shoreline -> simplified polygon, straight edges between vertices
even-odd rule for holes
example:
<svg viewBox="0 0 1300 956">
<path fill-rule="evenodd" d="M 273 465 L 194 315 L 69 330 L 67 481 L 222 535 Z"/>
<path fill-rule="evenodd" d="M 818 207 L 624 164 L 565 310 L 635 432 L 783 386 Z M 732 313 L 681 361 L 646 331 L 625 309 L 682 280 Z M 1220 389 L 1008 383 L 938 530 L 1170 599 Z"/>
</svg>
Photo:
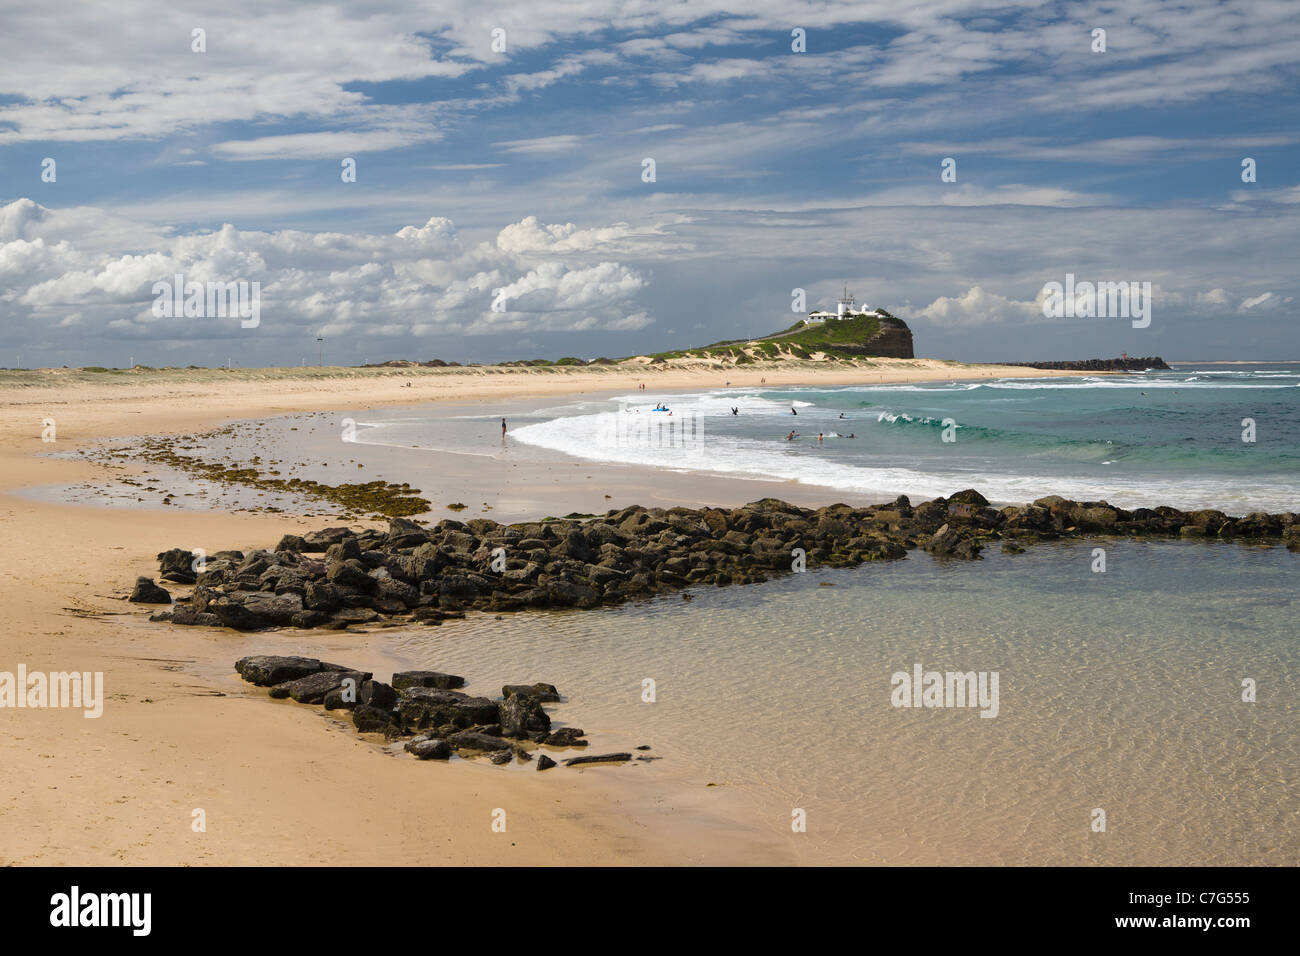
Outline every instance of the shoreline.
<svg viewBox="0 0 1300 956">
<path fill-rule="evenodd" d="M 41 433 L 45 418 L 54 418 L 58 450 L 125 435 L 183 435 L 204 427 L 301 411 L 328 411 L 359 402 L 371 407 L 580 394 L 595 390 L 632 389 L 642 380 L 661 388 L 717 387 L 728 373 L 715 371 L 560 373 L 512 369 L 488 373 L 453 371 L 406 388 L 409 370 L 343 378 L 240 377 L 222 382 L 131 382 L 93 387 L 47 375 L 40 388 L 10 379 L 37 373 L 0 373 L 0 456 L 5 476 L 0 515 L 7 538 L 1 592 L 10 616 L 2 654 L 16 669 L 102 671 L 108 698 L 103 717 L 87 723 L 80 713 L 57 709 L 12 711 L 12 731 L 0 749 L 17 785 L 1 812 L 0 862 L 24 864 L 240 864 L 279 863 L 535 864 L 788 862 L 794 858 L 760 834 L 704 825 L 722 801 L 701 793 L 685 816 L 670 809 L 640 777 L 637 792 L 582 770 L 568 780 L 480 776 L 498 768 L 463 768 L 434 779 L 414 760 L 395 760 L 366 741 L 320 733 L 318 716 L 240 689 L 237 677 L 205 678 L 202 673 L 259 650 L 340 657 L 364 667 L 381 657 L 378 636 L 312 642 L 164 629 L 151 633 L 115 621 L 131 581 L 153 571 L 154 556 L 177 541 L 271 544 L 287 531 L 309 531 L 316 520 L 290 514 L 223 514 L 188 510 L 116 509 L 38 501 L 13 493 L 19 489 L 90 481 L 104 475 L 102 466 L 68 457 L 48 457 Z M 865 377 L 862 369 L 800 368 L 735 376 L 736 384 L 849 384 Z M 903 361 L 889 371 L 867 373 L 893 379 L 1045 375 L 1039 370 L 954 367 Z M 502 805 L 518 808 L 509 838 L 490 832 L 489 812 Z M 209 817 L 207 833 L 191 832 L 191 813 L 201 807 Z M 437 843 L 420 838 L 436 818 L 448 835 Z M 692 501 L 697 483 L 682 480 L 670 492 Z M 94 780 L 94 788 L 67 785 L 69 781 Z"/>
</svg>

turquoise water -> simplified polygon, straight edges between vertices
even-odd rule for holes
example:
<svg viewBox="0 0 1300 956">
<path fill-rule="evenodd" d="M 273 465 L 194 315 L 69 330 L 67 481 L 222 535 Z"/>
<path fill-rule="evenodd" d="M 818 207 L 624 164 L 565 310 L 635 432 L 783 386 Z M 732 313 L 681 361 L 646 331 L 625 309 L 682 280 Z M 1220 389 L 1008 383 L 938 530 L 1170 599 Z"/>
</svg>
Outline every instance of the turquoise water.
<svg viewBox="0 0 1300 956">
<path fill-rule="evenodd" d="M 788 479 L 857 493 L 935 496 L 973 485 L 998 502 L 1020 502 L 1051 493 L 1131 507 L 1167 504 L 1185 508 L 1216 507 L 1231 513 L 1290 510 L 1296 506 L 1296 476 L 1300 474 L 1300 365 L 1209 367 L 1117 376 L 821 388 L 733 388 L 686 394 L 634 394 L 550 410 L 511 432 L 516 441 L 582 458 L 714 473 Z M 638 421 L 662 400 L 680 421 L 699 422 L 685 441 L 630 440 L 617 420 Z M 1253 422 L 1253 441 L 1243 441 L 1247 418 Z M 800 437 L 785 441 L 792 428 Z"/>
</svg>

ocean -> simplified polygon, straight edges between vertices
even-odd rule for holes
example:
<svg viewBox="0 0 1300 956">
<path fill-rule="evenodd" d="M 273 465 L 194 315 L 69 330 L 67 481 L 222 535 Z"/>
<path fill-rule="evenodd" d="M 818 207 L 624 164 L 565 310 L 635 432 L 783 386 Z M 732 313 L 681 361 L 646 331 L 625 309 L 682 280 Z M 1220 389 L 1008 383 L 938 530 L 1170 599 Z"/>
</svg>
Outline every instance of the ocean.
<svg viewBox="0 0 1300 956">
<path fill-rule="evenodd" d="M 638 393 L 546 411 L 510 433 L 516 441 L 581 458 L 726 475 L 783 479 L 884 498 L 901 493 L 925 498 L 975 486 L 994 502 L 1025 502 L 1049 493 L 1131 507 L 1165 504 L 1187 509 L 1214 507 L 1236 515 L 1256 510 L 1285 511 L 1295 507 L 1300 463 L 1300 366 L 1243 365 L 1227 367 L 1180 367 L 1172 371 L 1117 376 L 837 387 L 725 388 L 691 394 Z M 660 402 L 699 425 L 680 442 L 629 440 L 629 429 L 618 432 L 618 417 L 665 416 L 650 410 Z"/>
</svg>

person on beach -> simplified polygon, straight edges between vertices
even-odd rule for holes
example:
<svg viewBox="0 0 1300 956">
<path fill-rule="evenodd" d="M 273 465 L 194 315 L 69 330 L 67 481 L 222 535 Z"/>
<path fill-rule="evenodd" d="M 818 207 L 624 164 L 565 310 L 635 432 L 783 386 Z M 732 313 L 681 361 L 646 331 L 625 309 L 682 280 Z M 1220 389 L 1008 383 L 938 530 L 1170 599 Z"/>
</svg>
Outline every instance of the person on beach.
<svg viewBox="0 0 1300 956">
<path fill-rule="evenodd" d="M 792 406 L 791 410 L 791 414 L 797 416 L 797 412 L 795 408 Z"/>
<path fill-rule="evenodd" d="M 732 411 L 733 416 L 738 416 L 738 407 L 732 407 L 731 411 Z"/>
<path fill-rule="evenodd" d="M 501 432 L 503 439 L 506 435 L 507 429 L 507 424 L 504 418 L 501 421 Z"/>
</svg>

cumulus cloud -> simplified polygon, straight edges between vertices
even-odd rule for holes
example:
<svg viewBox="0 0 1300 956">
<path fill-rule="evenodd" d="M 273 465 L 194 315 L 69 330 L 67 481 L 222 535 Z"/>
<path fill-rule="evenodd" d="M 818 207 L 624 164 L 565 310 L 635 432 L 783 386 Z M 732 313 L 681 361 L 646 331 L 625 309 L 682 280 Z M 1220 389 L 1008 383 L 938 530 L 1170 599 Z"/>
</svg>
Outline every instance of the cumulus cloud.
<svg viewBox="0 0 1300 956">
<path fill-rule="evenodd" d="M 953 297 L 941 296 L 916 313 L 918 317 L 926 319 L 940 326 L 951 327 L 993 325 L 1016 321 L 1043 320 L 1041 298 L 1037 301 L 1018 301 L 986 290 L 979 286 L 972 286 L 962 296 Z"/>
<path fill-rule="evenodd" d="M 122 336 L 157 335 L 179 338 L 241 333 L 237 325 L 219 318 L 178 319 L 153 315 L 154 284 L 181 273 L 187 282 L 260 282 L 262 323 L 258 335 L 298 337 L 318 329 L 332 335 L 353 333 L 379 337 L 455 332 L 615 330 L 642 328 L 654 320 L 636 301 L 649 280 L 636 269 L 606 257 L 614 244 L 633 249 L 638 231 L 626 222 L 583 230 L 574 224 L 547 225 L 532 217 L 501 229 L 495 242 L 464 244 L 451 220 L 437 216 L 387 235 L 362 233 L 241 230 L 228 223 L 217 230 L 160 237 L 154 250 L 105 250 L 79 247 L 74 229 L 61 238 L 53 211 L 25 199 L 0 207 L 0 296 L 12 326 L 27 323 L 49 328 L 75 324 L 81 336 L 94 329 Z M 647 242 L 657 242 L 662 230 L 646 230 Z"/>
</svg>

